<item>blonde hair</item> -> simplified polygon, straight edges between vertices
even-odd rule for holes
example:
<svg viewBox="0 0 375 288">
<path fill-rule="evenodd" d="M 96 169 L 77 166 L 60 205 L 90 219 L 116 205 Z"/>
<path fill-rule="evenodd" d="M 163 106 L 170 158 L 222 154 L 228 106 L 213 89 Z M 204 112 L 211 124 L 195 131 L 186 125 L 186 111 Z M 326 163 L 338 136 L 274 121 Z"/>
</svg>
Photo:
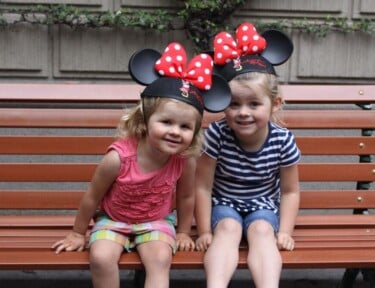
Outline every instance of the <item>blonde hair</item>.
<svg viewBox="0 0 375 288">
<path fill-rule="evenodd" d="M 172 101 L 181 102 L 172 98 L 150 97 L 146 97 L 141 100 L 134 108 L 130 109 L 126 109 L 125 112 L 121 118 L 117 127 L 116 138 L 119 139 L 127 137 L 132 137 L 136 138 L 140 140 L 145 138 L 147 134 L 147 125 L 151 116 L 158 108 L 161 104 L 168 101 Z M 193 138 L 191 143 L 188 149 L 181 153 L 181 155 L 186 156 L 198 156 L 200 152 L 203 139 L 203 135 L 201 127 L 202 121 L 202 116 L 195 107 L 191 107 L 196 113 L 196 124 Z"/>
<path fill-rule="evenodd" d="M 262 93 L 266 95 L 270 98 L 272 104 L 278 97 L 282 98 L 279 87 L 279 82 L 277 76 L 272 74 L 267 73 L 255 72 L 248 72 L 246 73 L 240 74 L 231 80 L 229 83 L 230 88 L 233 89 L 237 87 L 254 90 L 255 93 Z M 279 116 L 281 116 L 274 113 L 272 116 L 272 121 L 281 125 L 284 123 Z"/>
</svg>

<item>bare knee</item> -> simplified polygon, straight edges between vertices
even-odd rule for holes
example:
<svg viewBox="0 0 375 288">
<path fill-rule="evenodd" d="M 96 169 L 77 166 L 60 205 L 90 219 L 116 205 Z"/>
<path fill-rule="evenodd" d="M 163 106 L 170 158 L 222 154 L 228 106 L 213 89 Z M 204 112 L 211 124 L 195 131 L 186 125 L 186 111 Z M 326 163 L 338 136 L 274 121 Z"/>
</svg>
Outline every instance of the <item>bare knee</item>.
<svg viewBox="0 0 375 288">
<path fill-rule="evenodd" d="M 167 269 L 169 270 L 171 264 L 172 258 L 172 248 L 167 244 L 163 242 L 159 241 L 152 241 L 138 246 L 138 251 L 145 267 L 146 271 L 152 269 L 158 269 L 162 270 Z"/>
<path fill-rule="evenodd" d="M 235 220 L 231 218 L 225 218 L 218 223 L 215 229 L 215 234 L 222 233 L 223 233 L 226 235 L 242 235 L 242 227 L 240 223 L 239 223 Z"/>
<path fill-rule="evenodd" d="M 109 249 L 109 247 L 106 248 L 108 249 L 104 249 L 100 248 L 103 246 L 97 246 L 93 245 L 90 249 L 90 257 L 89 255 L 90 265 L 91 269 L 98 270 L 102 270 L 117 269 L 118 265 L 119 258 L 121 254 L 120 250 L 118 249 Z"/>
<path fill-rule="evenodd" d="M 250 224 L 249 228 L 248 229 L 248 239 L 250 240 L 253 238 L 258 238 L 258 237 L 264 240 L 268 238 L 275 239 L 275 232 L 271 224 L 266 221 L 262 220 L 257 220 Z"/>
</svg>

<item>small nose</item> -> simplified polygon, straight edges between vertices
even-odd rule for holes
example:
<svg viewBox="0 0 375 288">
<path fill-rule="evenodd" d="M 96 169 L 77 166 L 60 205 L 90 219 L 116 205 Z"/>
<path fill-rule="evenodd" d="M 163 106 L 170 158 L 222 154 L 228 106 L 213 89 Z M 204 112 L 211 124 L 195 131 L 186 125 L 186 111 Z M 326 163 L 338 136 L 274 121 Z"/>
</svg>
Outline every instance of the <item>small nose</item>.
<svg viewBox="0 0 375 288">
<path fill-rule="evenodd" d="M 240 107 L 239 114 L 242 116 L 250 116 L 251 113 L 249 108 L 247 107 L 245 106 L 247 105 L 243 105 Z"/>
<path fill-rule="evenodd" d="M 178 135 L 180 133 L 180 129 L 178 125 L 173 125 L 170 130 L 170 133 L 174 135 Z"/>
</svg>

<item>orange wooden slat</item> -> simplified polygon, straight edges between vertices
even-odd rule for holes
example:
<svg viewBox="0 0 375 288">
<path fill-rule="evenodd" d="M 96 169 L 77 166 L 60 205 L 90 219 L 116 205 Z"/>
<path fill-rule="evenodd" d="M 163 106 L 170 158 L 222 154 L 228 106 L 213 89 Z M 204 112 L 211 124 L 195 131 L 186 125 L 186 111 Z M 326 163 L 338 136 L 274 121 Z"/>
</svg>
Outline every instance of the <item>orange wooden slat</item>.
<svg viewBox="0 0 375 288">
<path fill-rule="evenodd" d="M 48 155 L 52 154 L 81 155 L 104 154 L 108 146 L 114 141 L 114 137 L 108 136 L 64 136 L 60 135 L 56 136 L 31 136 L 0 136 L 0 154 L 13 154 L 20 155 L 27 154 Z"/>
<path fill-rule="evenodd" d="M 375 181 L 375 163 L 299 163 L 299 173 L 300 181 L 317 181 L 321 182 L 328 181 Z"/>
<path fill-rule="evenodd" d="M 58 190 L 54 191 L 32 190 L 21 191 L 13 190 L 0 190 L 0 209 L 77 209 L 80 201 L 85 191 L 78 190 L 74 191 L 70 190 Z"/>
<path fill-rule="evenodd" d="M 60 127 L 93 128 L 97 127 L 102 128 L 115 128 L 120 118 L 123 113 L 122 109 L 56 109 L 24 108 L 0 108 L 0 127 Z M 375 128 L 375 110 L 362 111 L 358 110 L 287 110 L 282 112 L 281 118 L 284 122 L 286 127 L 297 129 L 311 129 L 315 128 L 328 129 L 348 129 Z M 212 120 L 220 119 L 223 115 L 222 113 L 205 113 L 202 125 L 205 129 Z M 347 121 L 349 112 L 351 121 Z"/>
<path fill-rule="evenodd" d="M 0 163 L 0 181 L 9 182 L 66 182 L 64 181 L 73 182 L 85 182 L 90 181 L 93 174 L 97 166 L 97 163 L 45 163 L 41 164 L 27 163 L 18 163 L 6 164 Z"/>
<path fill-rule="evenodd" d="M 371 129 L 375 128 L 375 110 L 367 110 L 363 111 L 359 110 L 292 110 L 288 111 L 283 111 L 281 117 L 287 128 L 294 129 L 363 129 Z M 351 121 L 347 121 L 349 117 Z"/>
<path fill-rule="evenodd" d="M 297 144 L 303 155 L 371 155 L 375 154 L 375 137 L 359 136 L 297 136 L 296 139 Z"/>
<path fill-rule="evenodd" d="M 124 84 L 97 84 L 67 83 L 39 84 L 33 83 L 0 83 L 0 101 L 34 101 L 57 102 L 121 102 L 125 103 L 130 102 L 139 101 L 141 93 L 145 87 L 134 83 Z"/>
<path fill-rule="evenodd" d="M 84 102 L 133 102 L 139 100 L 140 93 L 145 87 L 132 82 L 121 84 L 90 84 L 65 82 L 67 83 L 0 83 L 0 101 L 28 101 L 75 102 L 79 101 Z M 322 85 L 302 84 L 303 85 L 281 85 L 281 93 L 286 102 L 291 103 L 374 103 L 375 85 L 332 85 L 326 84 Z"/>
<path fill-rule="evenodd" d="M 0 136 L 0 154 L 37 154 L 41 155 L 56 154 L 81 155 L 104 154 L 107 148 L 115 139 L 111 136 L 64 136 L 60 135 L 50 136 Z M 298 146 L 304 155 L 370 155 L 375 154 L 375 137 L 357 136 L 297 136 L 296 139 Z"/>
<path fill-rule="evenodd" d="M 14 108 L 8 109 L 4 108 L 0 108 L 0 127 L 49 127 L 56 128 L 54 127 L 67 128 L 114 128 L 116 127 L 123 112 L 121 109 L 49 109 L 27 108 Z"/>
<path fill-rule="evenodd" d="M 362 249 L 360 248 L 331 248 L 324 249 L 323 253 L 321 249 L 296 249 L 293 251 L 281 251 L 281 254 L 284 268 L 343 268 L 347 267 L 352 268 L 371 268 L 375 267 L 375 263 L 372 256 L 375 255 L 375 248 Z M 88 251 L 80 252 L 68 252 L 57 254 L 50 250 L 44 249 L 32 249 L 20 249 L 0 250 L 0 267 L 5 270 L 14 269 L 40 269 L 44 270 L 65 269 L 89 269 Z M 187 252 L 179 251 L 173 256 L 171 269 L 202 269 L 204 252 L 196 251 L 191 251 Z M 132 253 L 123 253 L 118 264 L 120 269 L 141 269 L 142 265 L 138 254 L 134 252 Z M 240 250 L 238 268 L 247 268 L 247 250 Z"/>
<path fill-rule="evenodd" d="M 79 190 L 75 191 L 69 190 L 53 190 L 49 191 L 39 190 L 0 190 L 0 209 L 76 209 L 79 202 L 83 195 L 84 191 Z M 308 190 L 306 191 L 301 191 L 300 209 L 356 209 L 375 208 L 375 190 Z"/>
<path fill-rule="evenodd" d="M 318 190 L 315 191 L 311 190 L 306 191 L 301 191 L 300 208 L 303 209 L 363 209 L 367 208 L 370 209 L 375 208 L 375 190 L 326 190 L 322 191 Z"/>
<path fill-rule="evenodd" d="M 324 227 L 328 228 L 342 228 L 344 229 L 358 227 L 375 229 L 375 215 L 367 214 L 328 214 L 320 213 L 318 214 L 308 214 L 298 215 L 296 222 L 296 227 L 303 228 L 309 227 L 310 228 L 320 228 Z"/>
<path fill-rule="evenodd" d="M 316 103 L 320 104 L 325 103 L 375 103 L 375 85 L 312 85 L 281 85 L 281 93 L 287 103 Z"/>
</svg>

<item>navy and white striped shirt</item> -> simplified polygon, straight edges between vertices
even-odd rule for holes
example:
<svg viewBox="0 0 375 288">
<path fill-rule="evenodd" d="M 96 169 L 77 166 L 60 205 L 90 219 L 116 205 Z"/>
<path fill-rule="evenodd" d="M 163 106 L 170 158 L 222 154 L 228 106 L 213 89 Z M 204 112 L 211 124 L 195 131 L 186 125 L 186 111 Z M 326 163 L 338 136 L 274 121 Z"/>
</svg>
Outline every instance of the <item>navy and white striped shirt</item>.
<svg viewBox="0 0 375 288">
<path fill-rule="evenodd" d="M 267 209 L 278 213 L 280 204 L 280 167 L 296 164 L 300 159 L 300 152 L 295 142 L 293 134 L 288 130 L 273 123 L 269 123 L 269 132 L 268 137 L 260 150 L 256 152 L 248 152 L 242 149 L 232 130 L 228 126 L 225 118 L 211 124 L 205 132 L 205 153 L 217 161 L 213 186 L 212 197 L 213 205 L 225 205 L 230 206 L 241 212 L 249 212 L 261 209 Z"/>
</svg>

